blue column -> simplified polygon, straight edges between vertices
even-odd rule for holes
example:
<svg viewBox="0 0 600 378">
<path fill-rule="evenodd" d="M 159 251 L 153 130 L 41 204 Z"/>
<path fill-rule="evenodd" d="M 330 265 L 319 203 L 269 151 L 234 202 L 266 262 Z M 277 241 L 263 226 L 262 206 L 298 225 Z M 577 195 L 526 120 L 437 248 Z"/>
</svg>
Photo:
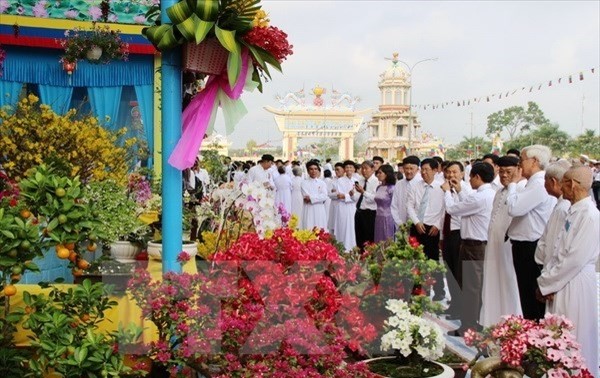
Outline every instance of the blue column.
<svg viewBox="0 0 600 378">
<path fill-rule="evenodd" d="M 176 260 L 182 249 L 182 172 L 170 165 L 168 159 L 181 136 L 182 97 L 181 58 L 180 48 L 175 48 L 162 53 L 162 90 L 161 94 L 162 102 L 162 197 L 163 204 L 162 213 L 162 232 L 163 254 L 162 258 L 163 274 L 167 272 L 181 272 L 181 267 Z M 162 0 L 161 5 L 161 19 L 163 24 L 170 22 L 166 13 L 166 9 L 175 4 L 177 0 Z"/>
</svg>

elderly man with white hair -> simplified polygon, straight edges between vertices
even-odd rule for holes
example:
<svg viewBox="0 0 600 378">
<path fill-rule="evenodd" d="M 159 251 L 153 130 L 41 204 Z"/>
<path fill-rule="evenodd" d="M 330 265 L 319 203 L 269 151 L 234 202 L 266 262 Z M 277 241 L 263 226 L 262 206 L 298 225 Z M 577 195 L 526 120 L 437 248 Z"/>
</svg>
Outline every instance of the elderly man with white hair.
<svg viewBox="0 0 600 378">
<path fill-rule="evenodd" d="M 507 202 L 509 215 L 513 217 L 506 236 L 511 240 L 513 260 L 519 291 L 520 300 L 524 318 L 532 320 L 538 320 L 544 317 L 545 309 L 545 304 L 536 300 L 536 280 L 541 272 L 541 268 L 535 261 L 535 253 L 538 241 L 544 232 L 548 220 L 556 202 L 556 198 L 550 196 L 545 189 L 545 169 L 549 163 L 551 156 L 551 151 L 548 147 L 541 145 L 533 145 L 523 148 L 520 157 L 520 164 L 522 176 L 528 180 L 526 184 L 520 191 L 517 187 L 518 176 L 513 177 L 513 181 L 508 186 Z"/>
<path fill-rule="evenodd" d="M 582 348 L 582 354 L 593 377 L 600 377 L 598 351 L 598 311 L 597 278 L 594 265 L 598 259 L 600 250 L 600 213 L 588 194 L 592 184 L 592 174 L 589 167 L 576 167 L 566 172 L 561 182 L 563 196 L 572 203 L 562 228 L 563 234 L 560 239 L 557 254 L 553 256 L 545 266 L 537 282 L 539 286 L 537 293 L 539 299 L 546 300 L 548 312 L 565 316 L 571 320 L 575 327 L 575 335 Z"/>
<path fill-rule="evenodd" d="M 570 170 L 571 164 L 566 160 L 562 159 L 549 165 L 545 174 L 545 188 L 549 195 L 557 198 L 557 202 L 551 214 L 543 234 L 538 242 L 535 254 L 535 260 L 540 265 L 545 266 L 548 262 L 557 252 L 560 238 L 562 235 L 562 230 L 567 213 L 571 203 L 562 197 L 562 186 L 561 182 L 566 171 Z"/>
</svg>

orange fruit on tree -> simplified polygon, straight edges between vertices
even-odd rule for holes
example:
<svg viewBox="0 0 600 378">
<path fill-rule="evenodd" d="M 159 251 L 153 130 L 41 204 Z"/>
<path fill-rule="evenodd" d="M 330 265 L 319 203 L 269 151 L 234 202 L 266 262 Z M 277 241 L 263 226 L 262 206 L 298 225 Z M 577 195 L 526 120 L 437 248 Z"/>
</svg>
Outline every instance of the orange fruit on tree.
<svg viewBox="0 0 600 378">
<path fill-rule="evenodd" d="M 22 209 L 20 212 L 21 217 L 25 219 L 26 219 L 30 218 L 32 214 L 31 213 L 30 211 L 26 209 Z"/>
<path fill-rule="evenodd" d="M 96 243 L 89 243 L 87 246 L 87 250 L 90 252 L 92 252 L 96 251 L 97 247 Z"/>
<path fill-rule="evenodd" d="M 72 250 L 76 249 L 75 248 L 75 243 L 71 242 L 69 243 L 65 243 L 64 245 L 67 249 Z"/>
<path fill-rule="evenodd" d="M 57 252 L 60 250 L 58 249 L 65 248 L 64 244 L 60 243 L 56 245 L 55 246 L 56 253 Z"/>
<path fill-rule="evenodd" d="M 22 276 L 21 274 L 11 274 L 10 278 L 11 280 L 11 282 L 17 282 L 21 280 Z"/>
<path fill-rule="evenodd" d="M 84 259 L 80 259 L 77 263 L 77 267 L 83 270 L 88 269 L 90 265 L 90 263 Z"/>
<path fill-rule="evenodd" d="M 73 268 L 72 271 L 73 276 L 82 276 L 83 274 L 83 270 L 79 268 Z"/>
<path fill-rule="evenodd" d="M 82 322 L 86 322 L 90 320 L 90 315 L 86 313 L 85 313 L 81 315 L 80 314 L 80 319 Z"/>
<path fill-rule="evenodd" d="M 17 289 L 15 285 L 9 284 L 5 286 L 3 290 L 4 294 L 9 297 L 12 296 L 13 296 L 17 293 Z"/>
<path fill-rule="evenodd" d="M 58 258 L 63 259 L 68 259 L 70 255 L 70 251 L 66 248 L 62 247 L 63 248 L 57 249 L 56 255 L 57 253 Z"/>
<path fill-rule="evenodd" d="M 74 262 L 77 260 L 78 254 L 74 251 L 70 251 L 70 253 L 68 259 L 69 261 Z"/>
</svg>

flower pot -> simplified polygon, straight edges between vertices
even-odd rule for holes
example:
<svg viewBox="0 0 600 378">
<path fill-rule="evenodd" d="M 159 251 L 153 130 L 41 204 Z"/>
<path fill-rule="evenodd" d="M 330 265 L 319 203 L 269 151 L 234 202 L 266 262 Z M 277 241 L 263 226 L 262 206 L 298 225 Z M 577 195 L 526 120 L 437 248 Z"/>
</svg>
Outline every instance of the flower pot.
<svg viewBox="0 0 600 378">
<path fill-rule="evenodd" d="M 430 361 L 439 366 L 443 369 L 443 372 L 437 375 L 433 375 L 428 378 L 452 378 L 455 376 L 454 372 L 455 371 L 448 366 L 444 364 L 433 361 Z M 390 356 L 388 357 L 382 357 L 374 358 L 363 361 L 368 365 L 373 362 L 378 362 L 388 360 L 393 360 L 397 357 Z M 381 378 L 389 378 L 386 376 L 380 375 L 375 372 L 375 376 Z"/>
<path fill-rule="evenodd" d="M 110 245 L 111 251 L 111 256 L 116 260 L 123 263 L 129 263 L 134 262 L 137 254 L 141 251 L 141 247 L 135 244 L 133 244 L 127 241 L 115 241 Z"/>
<path fill-rule="evenodd" d="M 158 260 L 162 260 L 162 242 L 149 242 L 147 252 L 148 250 L 148 256 L 153 259 Z M 198 251 L 196 242 L 183 241 L 182 247 L 182 251 L 186 252 L 193 258 L 195 257 Z"/>
<path fill-rule="evenodd" d="M 101 57 L 103 52 L 102 48 L 101 48 L 97 46 L 92 46 L 86 53 L 86 58 L 91 61 L 98 61 Z"/>
<path fill-rule="evenodd" d="M 218 75 L 222 73 L 226 70 L 227 61 L 229 53 L 220 43 L 216 38 L 208 38 L 198 45 L 191 43 L 184 44 L 183 59 L 183 66 L 184 70 L 209 74 Z"/>
</svg>

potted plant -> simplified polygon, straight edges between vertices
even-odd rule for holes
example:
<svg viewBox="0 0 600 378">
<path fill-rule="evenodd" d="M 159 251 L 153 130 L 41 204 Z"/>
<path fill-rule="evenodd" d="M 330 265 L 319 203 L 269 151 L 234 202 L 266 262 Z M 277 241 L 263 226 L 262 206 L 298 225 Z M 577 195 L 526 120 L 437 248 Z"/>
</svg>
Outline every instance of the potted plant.
<svg viewBox="0 0 600 378">
<path fill-rule="evenodd" d="M 120 31 L 111 30 L 109 26 L 101 26 L 94 23 L 91 29 L 87 30 L 77 27 L 73 29 L 65 31 L 65 39 L 58 40 L 65 51 L 60 61 L 62 63 L 76 63 L 78 60 L 85 59 L 92 63 L 102 63 L 106 64 L 113 60 L 128 60 L 128 44 L 122 41 L 120 35 Z"/>
<path fill-rule="evenodd" d="M 126 188 L 109 179 L 105 181 L 90 183 L 86 189 L 86 202 L 91 209 L 93 215 L 98 222 L 97 232 L 98 238 L 102 240 L 106 246 L 110 245 L 111 255 L 120 262 L 133 262 L 137 253 L 141 251 L 148 229 L 147 225 L 139 220 L 138 206 L 134 199 L 129 196 Z"/>
<path fill-rule="evenodd" d="M 35 357 L 27 361 L 30 371 L 39 376 L 53 372 L 65 377 L 90 377 L 117 376 L 134 372 L 123 364 L 123 357 L 114 349 L 117 342 L 116 335 L 100 332 L 98 325 L 104 318 L 106 310 L 116 305 L 116 302 L 109 299 L 110 291 L 101 283 L 92 284 L 88 279 L 80 285 L 65 291 L 52 286 L 48 294 L 36 294 L 24 293 L 23 300 L 26 306 L 23 327 L 31 331 L 31 345 Z"/>
<path fill-rule="evenodd" d="M 478 353 L 470 364 L 472 378 L 483 378 L 492 375 L 496 377 L 522 377 L 526 375 L 531 378 L 554 377 L 592 378 L 583 361 L 580 351 L 580 346 L 571 332 L 574 328 L 572 322 L 563 316 L 548 313 L 539 322 L 525 319 L 521 316 L 507 316 L 497 324 L 487 328 L 480 332 L 469 330 L 464 335 L 466 345 L 477 347 Z M 478 359 L 483 356 L 490 356 L 482 360 Z"/>
<path fill-rule="evenodd" d="M 445 342 L 442 329 L 436 324 L 412 313 L 408 304 L 402 300 L 390 299 L 386 302 L 386 307 L 392 314 L 385 322 L 386 333 L 381 337 L 381 351 L 394 351 L 396 355 L 388 357 L 380 357 L 367 360 L 370 370 L 382 377 L 396 378 L 401 377 L 445 377 L 450 378 L 454 377 L 454 371 L 447 366 L 434 362 L 434 360 L 442 356 Z"/>
<path fill-rule="evenodd" d="M 134 370 L 144 372 L 148 374 L 151 372 L 153 361 L 147 354 L 149 347 L 143 343 L 142 338 L 143 328 L 133 323 L 129 323 L 126 328 L 119 324 L 117 332 L 118 352 L 123 355 L 124 365 L 129 367 Z"/>
<path fill-rule="evenodd" d="M 310 377 L 371 377 L 363 363 L 347 362 L 348 350 L 361 351 L 361 345 L 375 336 L 373 329 L 356 310 L 357 297 L 349 294 L 342 295 L 340 287 L 353 276 L 332 244 L 330 235 L 319 230 L 298 232 L 288 228 L 280 228 L 263 238 L 255 233 L 246 233 L 227 249 L 214 254 L 210 262 L 210 269 L 194 275 L 167 273 L 161 281 L 153 281 L 148 271 L 136 270 L 130 284 L 130 293 L 141 308 L 143 314 L 157 326 L 159 337 L 151 346 L 150 354 L 158 365 L 166 365 L 171 372 L 197 371 L 206 377 L 263 376 Z"/>
</svg>

